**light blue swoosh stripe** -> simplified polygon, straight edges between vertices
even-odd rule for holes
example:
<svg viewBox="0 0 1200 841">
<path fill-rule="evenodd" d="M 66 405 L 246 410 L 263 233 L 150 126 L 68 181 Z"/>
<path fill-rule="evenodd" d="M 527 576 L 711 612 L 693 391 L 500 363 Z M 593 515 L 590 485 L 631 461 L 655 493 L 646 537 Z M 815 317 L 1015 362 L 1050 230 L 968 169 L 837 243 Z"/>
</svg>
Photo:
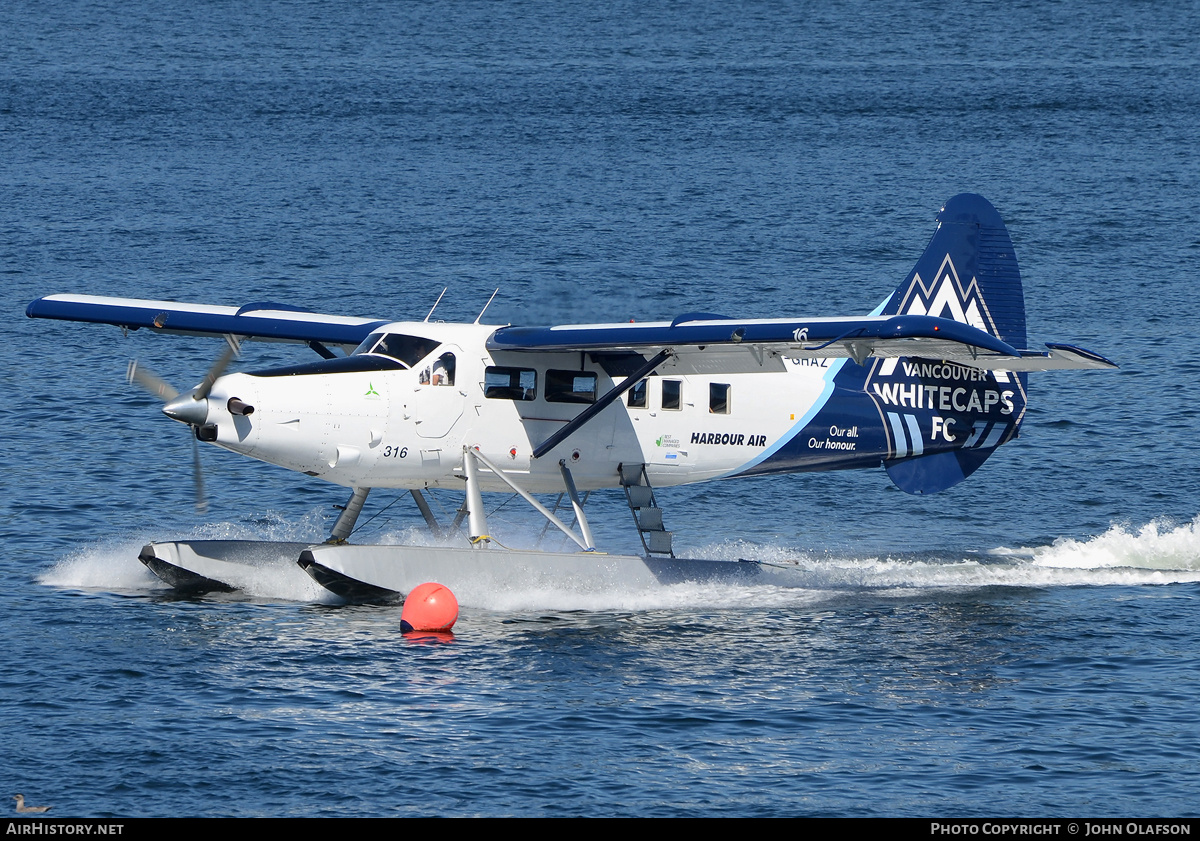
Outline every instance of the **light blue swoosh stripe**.
<svg viewBox="0 0 1200 841">
<path fill-rule="evenodd" d="M 771 446 L 746 463 L 716 478 L 729 478 L 742 473 L 768 460 L 793 439 L 827 404 L 835 388 L 834 380 L 841 369 L 849 360 L 842 358 L 833 363 L 823 376 L 824 385 L 821 393 L 807 412 L 782 436 Z M 881 314 L 893 296 L 889 296 L 868 315 L 875 316 Z"/>
</svg>

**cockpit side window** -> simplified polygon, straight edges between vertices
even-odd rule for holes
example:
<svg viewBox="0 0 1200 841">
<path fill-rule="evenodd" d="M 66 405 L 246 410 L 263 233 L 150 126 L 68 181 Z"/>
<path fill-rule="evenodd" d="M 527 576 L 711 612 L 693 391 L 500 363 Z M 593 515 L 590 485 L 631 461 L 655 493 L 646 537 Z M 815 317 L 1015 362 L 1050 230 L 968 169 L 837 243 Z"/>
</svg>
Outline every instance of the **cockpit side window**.
<svg viewBox="0 0 1200 841">
<path fill-rule="evenodd" d="M 441 355 L 430 365 L 425 367 L 420 376 L 420 384 L 425 385 L 431 384 L 435 386 L 454 386 L 456 364 L 454 353 L 446 352 Z"/>
<path fill-rule="evenodd" d="M 410 368 L 439 346 L 440 342 L 430 339 L 395 333 L 373 333 L 355 350 L 354 354 L 368 353 L 388 356 L 399 361 Z"/>
<path fill-rule="evenodd" d="M 383 335 L 382 333 L 372 333 L 361 342 L 350 355 L 367 354 L 376 345 Z"/>
</svg>

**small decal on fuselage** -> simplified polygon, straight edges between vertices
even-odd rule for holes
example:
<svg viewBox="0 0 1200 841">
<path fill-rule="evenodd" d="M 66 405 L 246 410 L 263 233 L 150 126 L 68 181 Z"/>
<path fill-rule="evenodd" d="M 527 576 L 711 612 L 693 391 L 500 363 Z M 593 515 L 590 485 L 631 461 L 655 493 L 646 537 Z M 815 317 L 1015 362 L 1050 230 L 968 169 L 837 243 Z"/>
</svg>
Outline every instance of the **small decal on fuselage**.
<svg viewBox="0 0 1200 841">
<path fill-rule="evenodd" d="M 706 444 L 761 447 L 766 446 L 766 436 L 758 434 L 716 433 L 693 432 L 689 443 L 696 444 Z"/>
<path fill-rule="evenodd" d="M 807 443 L 809 448 L 815 450 L 832 450 L 855 451 L 857 447 L 857 441 L 844 439 L 857 439 L 859 435 L 859 427 L 855 425 L 848 427 L 841 427 L 834 425 L 828 428 L 827 435 L 820 438 L 813 436 L 809 438 Z"/>
</svg>

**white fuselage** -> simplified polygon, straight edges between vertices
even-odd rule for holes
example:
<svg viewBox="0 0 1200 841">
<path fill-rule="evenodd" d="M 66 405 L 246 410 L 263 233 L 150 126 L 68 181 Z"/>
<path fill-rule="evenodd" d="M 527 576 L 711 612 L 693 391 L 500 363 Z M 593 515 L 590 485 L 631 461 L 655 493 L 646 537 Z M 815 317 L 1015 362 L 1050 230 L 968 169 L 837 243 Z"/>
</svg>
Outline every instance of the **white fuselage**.
<svg viewBox="0 0 1200 841">
<path fill-rule="evenodd" d="M 464 447 L 474 447 L 532 493 L 562 490 L 559 460 L 564 460 L 581 490 L 618 486 L 618 464 L 637 470 L 642 463 L 655 486 L 678 485 L 736 473 L 754 463 L 797 426 L 826 390 L 835 363 L 776 359 L 761 372 L 732 374 L 673 373 L 668 362 L 640 388 L 629 391 L 540 459 L 531 458 L 534 449 L 623 379 L 585 353 L 491 352 L 485 344 L 494 327 L 442 323 L 390 324 L 378 334 L 420 339 L 419 351 L 408 362 L 374 370 L 336 370 L 324 373 L 235 373 L 220 378 L 210 392 L 206 425 L 217 427 L 215 443 L 230 450 L 348 487 L 462 488 Z M 227 406 L 232 397 L 254 408 L 251 414 L 233 415 Z M 506 486 L 486 472 L 480 476 L 483 490 L 505 490 Z M 353 357 L 372 356 L 369 338 Z"/>
</svg>

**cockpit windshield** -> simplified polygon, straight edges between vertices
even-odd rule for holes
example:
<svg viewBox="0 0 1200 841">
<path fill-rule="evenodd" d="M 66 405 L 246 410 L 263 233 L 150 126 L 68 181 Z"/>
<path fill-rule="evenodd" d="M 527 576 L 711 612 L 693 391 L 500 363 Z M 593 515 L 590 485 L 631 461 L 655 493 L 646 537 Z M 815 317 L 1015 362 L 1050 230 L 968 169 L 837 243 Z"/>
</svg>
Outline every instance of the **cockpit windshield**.
<svg viewBox="0 0 1200 841">
<path fill-rule="evenodd" d="M 356 348 L 352 355 L 365 354 L 369 353 L 388 356 L 402 363 L 406 368 L 410 368 L 439 346 L 439 342 L 435 340 L 395 333 L 372 333 Z"/>
</svg>

